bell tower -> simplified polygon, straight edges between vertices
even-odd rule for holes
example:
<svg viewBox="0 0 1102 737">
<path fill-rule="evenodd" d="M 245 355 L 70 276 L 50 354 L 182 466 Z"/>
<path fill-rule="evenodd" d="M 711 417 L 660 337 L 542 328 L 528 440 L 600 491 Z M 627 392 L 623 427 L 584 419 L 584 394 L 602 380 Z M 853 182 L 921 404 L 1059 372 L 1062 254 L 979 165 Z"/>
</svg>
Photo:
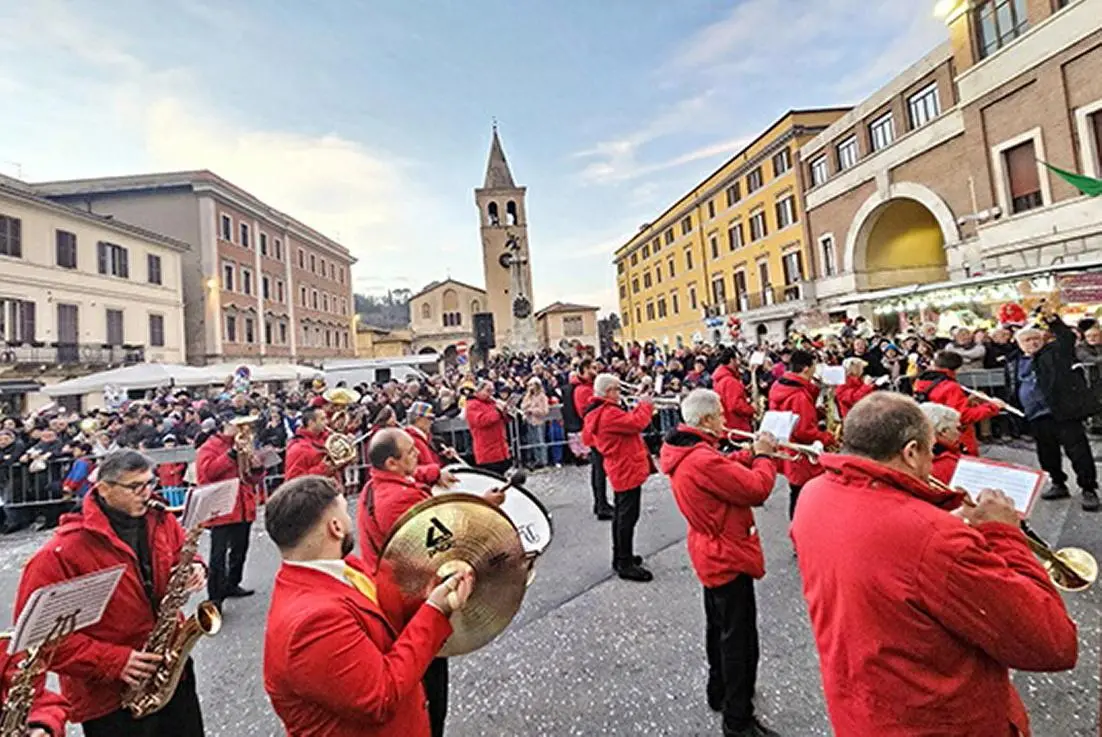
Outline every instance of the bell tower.
<svg viewBox="0 0 1102 737">
<path fill-rule="evenodd" d="M 535 327 L 530 258 L 528 240 L 525 198 L 526 188 L 517 186 L 510 171 L 495 123 L 483 186 L 475 190 L 476 204 L 479 210 L 485 287 L 489 311 L 493 313 L 496 344 L 516 352 L 529 352 L 539 349 Z"/>
</svg>

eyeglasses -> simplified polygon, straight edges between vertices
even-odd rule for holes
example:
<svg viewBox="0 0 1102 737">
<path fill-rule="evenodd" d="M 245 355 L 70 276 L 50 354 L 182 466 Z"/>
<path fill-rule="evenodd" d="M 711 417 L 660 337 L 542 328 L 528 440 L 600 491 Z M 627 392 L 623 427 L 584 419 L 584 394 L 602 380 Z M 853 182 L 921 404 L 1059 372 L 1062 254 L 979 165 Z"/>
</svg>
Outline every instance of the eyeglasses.
<svg viewBox="0 0 1102 737">
<path fill-rule="evenodd" d="M 150 478 L 149 480 L 130 483 L 129 485 L 111 481 L 105 482 L 111 485 L 128 490 L 132 493 L 137 493 L 144 490 L 153 488 L 156 484 L 156 479 Z"/>
</svg>

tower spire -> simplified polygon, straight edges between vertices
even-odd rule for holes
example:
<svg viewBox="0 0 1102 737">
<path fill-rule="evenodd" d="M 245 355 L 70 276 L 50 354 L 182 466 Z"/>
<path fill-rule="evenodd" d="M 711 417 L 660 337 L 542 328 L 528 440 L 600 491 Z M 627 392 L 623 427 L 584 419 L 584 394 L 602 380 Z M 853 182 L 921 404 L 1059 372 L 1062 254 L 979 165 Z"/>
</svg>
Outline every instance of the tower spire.
<svg viewBox="0 0 1102 737">
<path fill-rule="evenodd" d="M 495 117 L 493 125 L 492 139 L 483 189 L 515 189 L 516 186 L 505 156 L 497 130 L 497 122 Z"/>
</svg>

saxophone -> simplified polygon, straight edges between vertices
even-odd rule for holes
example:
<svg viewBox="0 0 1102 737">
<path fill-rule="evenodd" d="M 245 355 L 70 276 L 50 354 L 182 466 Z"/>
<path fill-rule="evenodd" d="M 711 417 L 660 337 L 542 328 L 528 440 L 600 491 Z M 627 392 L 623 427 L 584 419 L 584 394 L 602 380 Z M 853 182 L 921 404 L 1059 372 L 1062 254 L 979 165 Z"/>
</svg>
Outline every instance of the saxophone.
<svg viewBox="0 0 1102 737">
<path fill-rule="evenodd" d="M 165 594 L 159 604 L 157 621 L 143 648 L 144 652 L 159 654 L 163 657 L 157 671 L 140 686 L 127 688 L 121 704 L 139 719 L 162 710 L 172 697 L 177 687 L 189 655 L 201 635 L 216 635 L 222 627 L 222 617 L 216 605 L 208 600 L 200 604 L 195 614 L 181 622 L 180 613 L 189 596 L 186 588 L 200 537 L 205 528 L 201 522 L 187 530 L 186 538 L 178 562 L 172 571 Z M 163 508 L 159 502 L 152 501 L 149 506 Z"/>
<path fill-rule="evenodd" d="M 37 693 L 36 682 L 47 671 L 56 647 L 62 639 L 73 631 L 74 618 L 62 618 L 56 623 L 42 643 L 29 649 L 9 687 L 0 718 L 0 737 L 23 737 L 27 734 L 28 720 Z"/>
</svg>

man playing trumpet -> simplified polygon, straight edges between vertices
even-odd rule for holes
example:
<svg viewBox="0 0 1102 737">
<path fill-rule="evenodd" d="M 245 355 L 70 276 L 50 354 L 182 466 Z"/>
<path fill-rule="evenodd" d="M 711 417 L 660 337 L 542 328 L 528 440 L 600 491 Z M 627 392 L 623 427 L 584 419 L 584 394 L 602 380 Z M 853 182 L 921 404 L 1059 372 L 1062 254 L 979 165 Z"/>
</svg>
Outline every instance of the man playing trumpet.
<svg viewBox="0 0 1102 737">
<path fill-rule="evenodd" d="M 752 508 L 762 505 L 775 487 L 776 469 L 768 457 L 777 451 L 772 437 L 766 433 L 755 439 L 751 450 L 729 455 L 721 454 L 716 446 L 725 436 L 725 409 L 717 393 L 706 389 L 695 389 L 681 403 L 682 424 L 667 435 L 661 453 L 661 470 L 670 477 L 674 498 L 688 525 L 687 546 L 692 565 L 704 588 L 706 623 L 706 648 L 709 671 L 706 694 L 710 708 L 722 712 L 724 737 L 771 737 L 777 734 L 760 723 L 754 715 L 753 697 L 755 690 L 759 652 L 754 581 L 764 576 L 764 558 Z"/>
<path fill-rule="evenodd" d="M 311 406 L 302 411 L 299 426 L 287 447 L 285 469 L 285 479 L 289 480 L 307 475 L 318 475 L 331 477 L 340 485 L 339 472 L 329 460 L 326 444 L 329 434 L 327 426 L 327 415 L 324 408 Z"/>
<path fill-rule="evenodd" d="M 465 409 L 467 422 L 470 429 L 475 460 L 478 467 L 503 475 L 511 466 L 511 455 L 506 433 L 507 409 L 504 402 L 493 399 L 494 385 L 492 381 L 481 379 L 473 396 L 467 401 Z"/>
</svg>

